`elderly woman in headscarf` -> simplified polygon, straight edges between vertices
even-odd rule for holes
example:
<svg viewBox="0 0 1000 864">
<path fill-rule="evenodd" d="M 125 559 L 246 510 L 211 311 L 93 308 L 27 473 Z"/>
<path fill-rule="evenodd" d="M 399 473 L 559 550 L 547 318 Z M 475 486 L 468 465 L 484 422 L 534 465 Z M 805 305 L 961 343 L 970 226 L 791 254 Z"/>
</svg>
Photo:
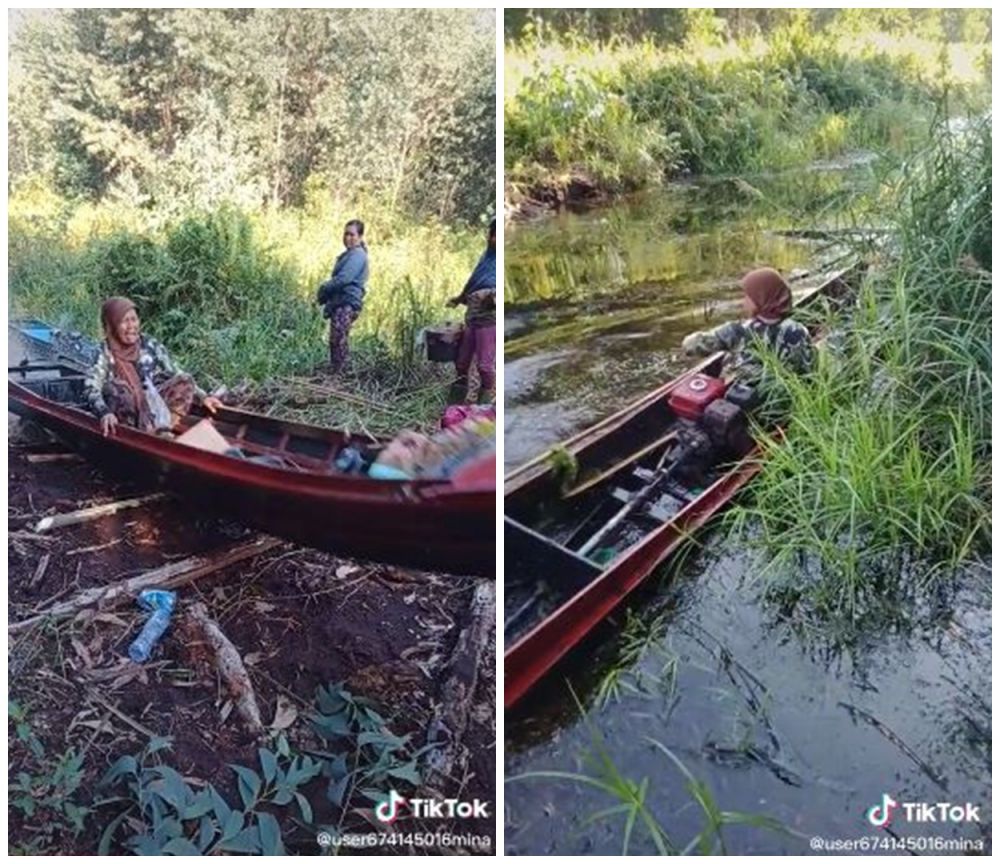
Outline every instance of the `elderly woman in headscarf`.
<svg viewBox="0 0 1000 864">
<path fill-rule="evenodd" d="M 174 364 L 165 348 L 156 340 L 141 333 L 140 322 L 134 303 L 123 296 L 106 300 L 101 309 L 101 320 L 105 337 L 96 363 L 88 372 L 85 383 L 86 399 L 92 411 L 100 420 L 102 434 L 112 436 L 120 423 L 153 433 L 169 433 L 189 411 L 194 401 L 198 400 L 211 414 L 223 405 L 218 398 L 209 396 L 197 386 L 192 377 Z"/>
<path fill-rule="evenodd" d="M 744 310 L 748 316 L 748 320 L 725 323 L 711 330 L 690 334 L 683 340 L 682 347 L 685 354 L 704 356 L 720 351 L 730 352 L 724 366 L 724 377 L 751 383 L 760 377 L 761 365 L 753 350 L 756 346 L 762 346 L 775 352 L 781 361 L 798 373 L 808 372 L 813 366 L 814 351 L 808 330 L 804 325 L 790 317 L 793 308 L 791 291 L 783 277 L 773 268 L 761 268 L 749 272 L 740 282 L 744 295 Z"/>
</svg>

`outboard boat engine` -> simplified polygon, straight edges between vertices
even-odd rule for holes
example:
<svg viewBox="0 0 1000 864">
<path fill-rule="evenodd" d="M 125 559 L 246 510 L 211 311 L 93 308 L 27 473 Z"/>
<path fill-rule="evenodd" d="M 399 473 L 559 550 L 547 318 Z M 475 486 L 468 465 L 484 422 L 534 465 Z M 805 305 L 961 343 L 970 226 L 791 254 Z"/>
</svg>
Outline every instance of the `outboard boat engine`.
<svg viewBox="0 0 1000 864">
<path fill-rule="evenodd" d="M 721 379 L 698 373 L 687 380 L 670 395 L 668 403 L 680 419 L 679 439 L 684 443 L 688 457 L 702 469 L 720 456 L 738 456 L 749 450 L 753 443 L 748 430 L 748 412 L 758 404 L 758 395 L 755 389 L 744 383 L 729 384 Z"/>
</svg>

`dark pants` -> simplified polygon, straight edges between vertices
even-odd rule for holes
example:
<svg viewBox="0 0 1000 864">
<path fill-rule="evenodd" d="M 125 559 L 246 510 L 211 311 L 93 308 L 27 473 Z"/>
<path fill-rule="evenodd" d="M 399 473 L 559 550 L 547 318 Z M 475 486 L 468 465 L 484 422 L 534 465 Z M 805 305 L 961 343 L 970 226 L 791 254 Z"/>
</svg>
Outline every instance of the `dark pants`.
<svg viewBox="0 0 1000 864">
<path fill-rule="evenodd" d="M 467 325 L 463 334 L 456 362 L 456 371 L 458 378 L 452 392 L 451 402 L 466 402 L 468 398 L 468 375 L 474 359 L 479 375 L 480 387 L 478 399 L 479 403 L 488 403 L 494 398 L 496 383 L 496 326 L 478 327 Z"/>
<path fill-rule="evenodd" d="M 348 305 L 341 305 L 332 310 L 330 321 L 329 350 L 331 372 L 336 373 L 341 370 L 348 358 L 349 352 L 349 336 L 350 330 L 358 315 L 358 311 Z"/>
<path fill-rule="evenodd" d="M 189 413 L 193 403 L 196 386 L 193 377 L 184 373 L 176 375 L 155 387 L 166 404 L 171 416 L 171 426 L 176 427 L 181 419 Z M 137 428 L 141 428 L 139 409 L 132 390 L 119 379 L 112 379 L 105 387 L 102 395 L 110 410 L 123 424 Z"/>
</svg>

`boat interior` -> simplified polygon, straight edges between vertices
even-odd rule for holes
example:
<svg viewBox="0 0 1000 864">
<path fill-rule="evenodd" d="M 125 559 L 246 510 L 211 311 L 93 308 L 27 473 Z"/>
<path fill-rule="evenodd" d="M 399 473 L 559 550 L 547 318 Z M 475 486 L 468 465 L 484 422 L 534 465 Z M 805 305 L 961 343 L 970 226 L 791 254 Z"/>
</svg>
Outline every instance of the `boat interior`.
<svg viewBox="0 0 1000 864">
<path fill-rule="evenodd" d="M 684 421 L 672 411 L 666 397 L 650 404 L 578 454 L 578 467 L 563 484 L 558 481 L 559 467 L 553 467 L 544 485 L 511 492 L 505 503 L 505 642 L 510 644 L 606 570 L 619 556 L 667 523 L 719 477 L 734 459 L 730 458 L 688 459 Z M 556 453 L 550 457 L 554 466 L 565 460 Z M 714 364 L 704 372 L 717 375 L 720 369 Z"/>
<path fill-rule="evenodd" d="M 175 429 L 174 443 L 189 445 L 283 469 L 334 475 L 342 473 L 334 464 L 338 456 L 348 444 L 367 458 L 374 458 L 383 446 L 379 441 L 359 436 L 349 436 L 342 432 L 283 421 L 252 413 L 222 409 L 210 421 L 212 432 L 201 426 L 195 434 L 194 427 L 206 420 L 206 416 L 196 410 L 181 420 L 182 429 Z M 8 378 L 47 400 L 85 410 L 84 391 L 85 373 L 78 367 L 50 362 L 25 362 L 8 368 Z"/>
</svg>

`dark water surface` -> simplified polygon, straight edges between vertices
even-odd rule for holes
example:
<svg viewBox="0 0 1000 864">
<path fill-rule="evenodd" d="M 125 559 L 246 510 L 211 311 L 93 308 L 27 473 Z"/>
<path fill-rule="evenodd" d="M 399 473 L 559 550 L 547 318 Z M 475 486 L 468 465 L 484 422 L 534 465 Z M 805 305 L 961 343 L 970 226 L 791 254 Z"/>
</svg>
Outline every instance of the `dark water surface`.
<svg viewBox="0 0 1000 864">
<path fill-rule="evenodd" d="M 676 354 L 686 333 L 739 314 L 739 276 L 756 266 L 774 266 L 786 273 L 805 266 L 816 253 L 816 245 L 768 230 L 767 204 L 744 190 L 745 201 L 728 185 L 716 183 L 706 187 L 690 184 L 637 196 L 615 206 L 578 214 L 565 212 L 543 221 L 509 227 L 505 241 L 505 462 L 508 468 L 523 462 L 678 373 L 689 362 Z M 788 228 L 788 220 L 771 217 L 772 227 Z"/>
<path fill-rule="evenodd" d="M 621 854 L 625 820 L 623 814 L 589 823 L 587 818 L 622 801 L 592 785 L 547 777 L 515 779 L 536 772 L 567 772 L 605 778 L 609 765 L 636 785 L 647 779 L 646 805 L 677 847 L 683 848 L 704 828 L 704 819 L 679 770 L 652 741 L 665 745 L 708 790 L 720 809 L 775 818 L 789 833 L 736 825 L 724 830 L 729 853 L 740 854 L 815 854 L 810 838 L 912 842 L 917 854 L 942 854 L 937 838 L 988 844 L 991 819 L 991 686 L 990 571 L 967 572 L 961 589 L 944 599 L 933 624 L 871 634 L 850 651 L 835 649 L 827 635 L 787 623 L 759 601 L 753 578 L 764 565 L 728 542 L 718 530 L 698 538 L 705 545 L 620 611 L 505 720 L 505 841 L 508 854 Z M 686 332 L 739 315 L 737 278 L 752 266 L 773 265 L 785 272 L 814 266 L 825 251 L 773 229 L 803 227 L 776 216 L 768 200 L 732 182 L 669 189 L 605 208 L 518 225 L 507 232 L 505 252 L 505 454 L 508 468 L 526 460 L 668 379 L 691 363 L 676 354 Z M 980 823 L 910 824 L 898 814 L 887 832 L 870 826 L 864 814 L 888 793 L 898 802 L 978 804 Z M 655 853 L 655 848 L 640 820 L 633 830 L 630 852 Z M 827 175 L 823 195 L 835 194 L 838 178 Z"/>
</svg>

